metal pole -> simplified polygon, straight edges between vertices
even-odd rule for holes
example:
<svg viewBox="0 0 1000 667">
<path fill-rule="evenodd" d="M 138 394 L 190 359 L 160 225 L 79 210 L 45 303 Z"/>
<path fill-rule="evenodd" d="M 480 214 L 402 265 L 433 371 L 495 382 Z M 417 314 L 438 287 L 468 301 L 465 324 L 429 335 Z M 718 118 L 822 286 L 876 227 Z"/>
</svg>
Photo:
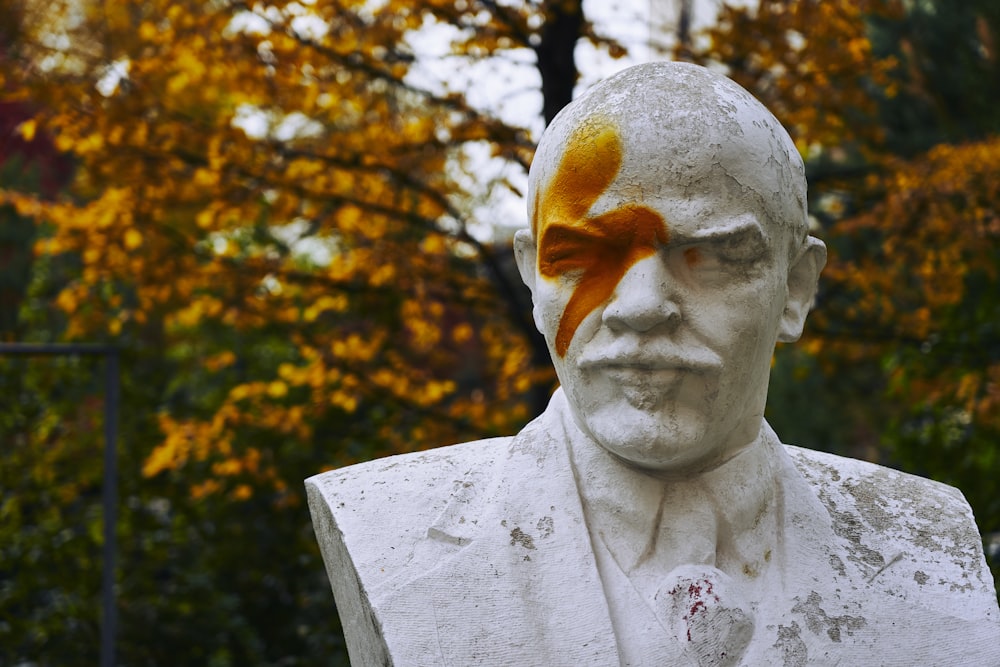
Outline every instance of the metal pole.
<svg viewBox="0 0 1000 667">
<path fill-rule="evenodd" d="M 101 638 L 101 667 L 115 667 L 115 639 L 117 632 L 117 617 L 115 587 L 116 532 L 118 484 L 117 475 L 117 441 L 120 381 L 119 368 L 119 355 L 117 349 L 109 349 L 105 355 L 105 431 L 103 500 L 103 534 L 102 606 L 103 611 Z"/>
<path fill-rule="evenodd" d="M 117 448 L 120 394 L 119 350 L 112 346 L 89 344 L 0 343 L 0 355 L 55 356 L 92 355 L 105 357 L 105 399 L 104 422 L 105 441 L 103 455 L 104 471 L 102 489 L 103 541 L 102 552 L 102 611 L 100 661 L 100 667 L 115 667 L 115 642 L 117 634 L 117 617 L 115 583 L 115 565 L 118 481 Z"/>
</svg>

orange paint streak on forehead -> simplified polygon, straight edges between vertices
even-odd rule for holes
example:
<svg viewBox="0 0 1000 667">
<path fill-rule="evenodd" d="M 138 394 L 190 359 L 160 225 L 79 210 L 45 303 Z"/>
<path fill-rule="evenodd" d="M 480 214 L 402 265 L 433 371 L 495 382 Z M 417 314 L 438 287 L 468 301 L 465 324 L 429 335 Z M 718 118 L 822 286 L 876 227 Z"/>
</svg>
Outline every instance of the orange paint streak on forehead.
<svg viewBox="0 0 1000 667">
<path fill-rule="evenodd" d="M 578 327 L 590 313 L 611 298 L 618 283 L 635 263 L 656 253 L 658 246 L 668 243 L 665 220 L 655 210 L 636 204 L 629 204 L 595 217 L 586 214 L 614 180 L 621 168 L 622 148 L 616 127 L 607 119 L 597 119 L 579 127 L 571 134 L 556 173 L 544 190 L 539 192 L 532 224 L 538 240 L 538 272 L 546 278 L 557 278 L 568 273 L 579 272 L 579 280 L 563 311 L 555 339 L 556 354 L 564 356 Z"/>
<path fill-rule="evenodd" d="M 546 187 L 537 194 L 532 226 L 535 238 L 539 239 L 539 224 L 543 227 L 549 221 L 553 220 L 566 222 L 583 218 L 594 203 L 609 186 L 620 169 L 622 160 L 621 144 L 616 127 L 608 119 L 596 118 L 587 123 L 577 126 L 569 136 L 557 170 Z"/>
</svg>

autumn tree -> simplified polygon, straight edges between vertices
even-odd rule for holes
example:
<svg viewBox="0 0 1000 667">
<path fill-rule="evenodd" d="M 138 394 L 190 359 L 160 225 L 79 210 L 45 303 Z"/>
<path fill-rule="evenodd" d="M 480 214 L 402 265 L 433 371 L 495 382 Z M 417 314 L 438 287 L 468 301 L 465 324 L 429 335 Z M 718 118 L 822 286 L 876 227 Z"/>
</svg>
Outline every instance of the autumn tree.
<svg viewBox="0 0 1000 667">
<path fill-rule="evenodd" d="M 463 187 L 473 150 L 523 173 L 534 147 L 529 133 L 471 105 L 461 91 L 415 84 L 415 35 L 429 27 L 449 26 L 453 58 L 464 63 L 512 52 L 531 55 L 548 117 L 569 99 L 576 76 L 573 48 L 586 38 L 620 55 L 621 47 L 596 35 L 577 2 L 498 3 L 474 0 L 370 3 L 350 0 L 257 4 L 223 1 L 80 3 L 67 1 L 3 3 L 2 102 L 33 110 L 8 126 L 10 141 L 48 140 L 75 165 L 74 180 L 55 197 L 5 179 L 0 194 L 4 211 L 30 222 L 35 251 L 30 283 L 20 285 L 16 340 L 82 340 L 114 343 L 123 349 L 122 492 L 120 575 L 121 660 L 133 664 L 315 664 L 346 659 L 303 501 L 301 480 L 325 467 L 518 429 L 551 387 L 553 376 L 503 249 L 470 230 L 474 196 Z M 0 662 L 71 665 L 96 662 L 96 558 L 100 518 L 93 500 L 100 483 L 96 416 L 101 398 L 85 362 L 2 361 L 4 408 L 0 428 L 3 504 L 0 513 Z"/>
</svg>

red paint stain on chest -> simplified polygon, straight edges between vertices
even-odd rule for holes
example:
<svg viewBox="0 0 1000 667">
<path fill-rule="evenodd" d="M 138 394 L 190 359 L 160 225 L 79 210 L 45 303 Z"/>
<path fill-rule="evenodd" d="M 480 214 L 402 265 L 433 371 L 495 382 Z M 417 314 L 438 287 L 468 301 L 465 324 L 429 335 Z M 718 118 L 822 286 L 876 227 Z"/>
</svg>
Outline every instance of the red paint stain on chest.
<svg viewBox="0 0 1000 667">
<path fill-rule="evenodd" d="M 696 614 L 706 612 L 708 607 L 707 606 L 706 600 L 717 604 L 721 601 L 719 597 L 714 591 L 714 587 L 712 581 L 708 579 L 701 579 L 689 583 L 687 587 L 687 594 L 689 606 L 683 620 L 688 622 L 687 633 L 687 640 L 692 641 L 690 621 Z M 668 595 L 675 596 L 683 590 L 682 586 L 677 586 L 670 591 Z"/>
<path fill-rule="evenodd" d="M 612 297 L 616 285 L 635 263 L 654 254 L 659 246 L 667 243 L 668 235 L 664 219 L 655 210 L 636 204 L 627 204 L 597 216 L 589 216 L 588 212 L 599 197 L 606 191 L 620 171 L 622 162 L 622 145 L 616 126 L 608 119 L 595 118 L 577 127 L 570 136 L 556 172 L 544 189 L 539 190 L 532 224 L 538 244 L 538 269 L 541 276 L 554 279 L 571 272 L 580 272 L 579 280 L 562 314 L 555 340 L 556 354 L 564 356 L 578 327 L 591 312 Z"/>
</svg>

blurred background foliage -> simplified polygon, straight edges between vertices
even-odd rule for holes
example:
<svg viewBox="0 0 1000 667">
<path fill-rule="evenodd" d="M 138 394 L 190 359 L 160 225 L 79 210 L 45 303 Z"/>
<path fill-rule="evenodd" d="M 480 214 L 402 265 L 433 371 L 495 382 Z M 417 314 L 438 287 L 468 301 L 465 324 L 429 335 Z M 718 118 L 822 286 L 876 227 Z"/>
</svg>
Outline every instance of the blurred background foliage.
<svg viewBox="0 0 1000 667">
<path fill-rule="evenodd" d="M 303 498 L 302 479 L 319 471 L 369 458 L 515 431 L 543 407 L 555 379 L 511 262 L 508 236 L 476 221 L 497 197 L 519 198 L 539 127 L 573 97 L 581 45 L 627 62 L 627 48 L 578 1 L 497 2 L 482 0 L 313 0 L 308 2 L 0 0 L 0 341 L 103 342 L 121 347 L 123 375 L 119 599 L 121 665 L 346 665 L 346 654 Z M 1000 290 L 996 289 L 1000 230 L 1000 6 L 991 0 L 805 0 L 726 6 L 704 31 L 691 28 L 692 2 L 681 0 L 667 30 L 651 30 L 661 55 L 720 67 L 761 99 L 789 129 L 808 165 L 812 221 L 832 250 L 818 305 L 802 342 L 777 351 L 767 416 L 785 440 L 880 462 L 957 485 L 968 495 L 984 533 L 1000 531 Z M 98 362 L 82 359 L 0 358 L 0 665 L 95 665 L 99 633 L 101 386 Z M 418 74 L 430 38 L 455 79 L 485 62 L 508 62 L 534 94 L 519 123 L 472 100 L 490 81 L 437 86 Z"/>
</svg>

